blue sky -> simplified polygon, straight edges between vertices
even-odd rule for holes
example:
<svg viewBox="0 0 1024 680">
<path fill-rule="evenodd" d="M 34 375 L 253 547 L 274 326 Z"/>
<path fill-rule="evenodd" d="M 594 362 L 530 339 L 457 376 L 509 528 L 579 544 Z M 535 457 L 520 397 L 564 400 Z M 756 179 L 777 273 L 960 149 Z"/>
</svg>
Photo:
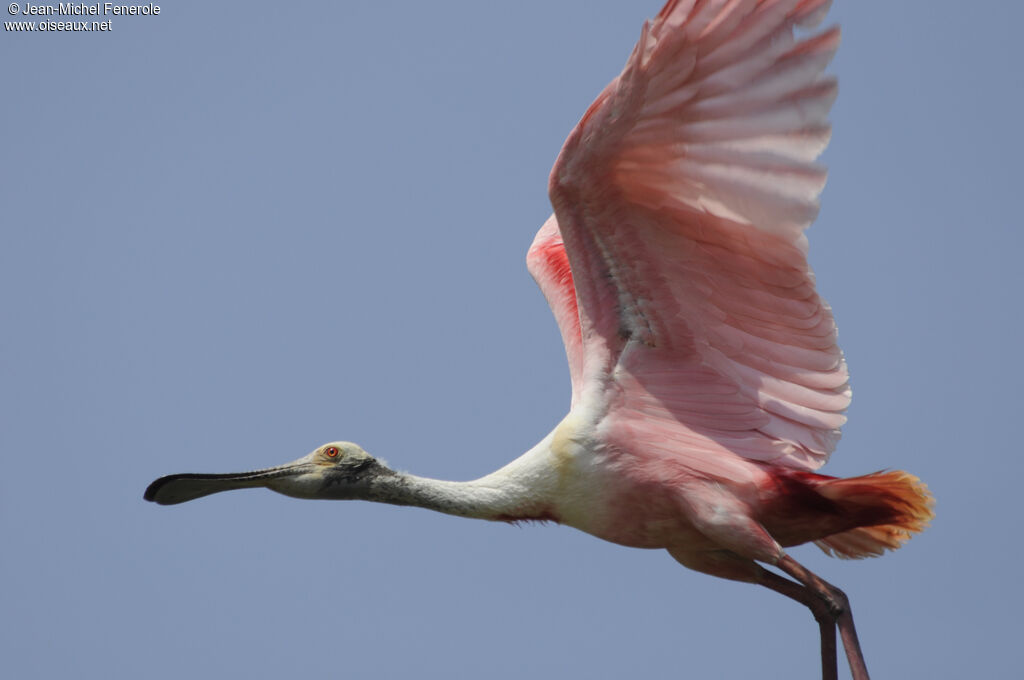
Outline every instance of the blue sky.
<svg viewBox="0 0 1024 680">
<path fill-rule="evenodd" d="M 508 527 L 371 504 L 301 502 L 262 491 L 225 494 L 169 509 L 142 502 L 142 490 L 155 476 L 180 471 L 233 471 L 291 461 L 328 439 L 350 439 L 399 468 L 434 477 L 470 479 L 499 467 L 541 438 L 568 409 L 568 377 L 556 327 L 522 260 L 547 213 L 546 178 L 563 138 L 628 55 L 644 18 L 658 12 L 659 2 L 168 3 L 157 17 L 115 17 L 109 33 L 0 34 L 3 78 L 0 245 L 0 390 L 4 471 L 0 478 L 0 657 L 8 677 L 445 677 L 816 677 L 816 626 L 807 611 L 775 594 L 686 571 L 663 552 L 628 550 L 561 527 Z M 1024 6 L 1006 2 L 966 11 L 961 2 L 839 0 L 830 15 L 845 31 L 833 68 L 841 83 L 821 216 L 808 235 L 820 289 L 834 307 L 856 394 L 840 448 L 824 471 L 839 476 L 903 467 L 927 480 L 938 500 L 935 525 L 900 551 L 877 560 L 841 563 L 806 547 L 794 554 L 851 595 L 869 667 L 877 677 L 1010 677 L 1021 627 L 1020 543 L 1021 291 L 1022 80 L 1017 42 Z"/>
</svg>

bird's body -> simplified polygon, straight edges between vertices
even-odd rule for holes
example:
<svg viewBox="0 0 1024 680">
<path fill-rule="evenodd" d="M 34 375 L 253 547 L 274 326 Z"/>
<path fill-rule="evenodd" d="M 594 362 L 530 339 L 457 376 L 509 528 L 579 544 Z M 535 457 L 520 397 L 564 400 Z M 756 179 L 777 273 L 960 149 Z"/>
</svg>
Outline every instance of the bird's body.
<svg viewBox="0 0 1024 680">
<path fill-rule="evenodd" d="M 236 475 L 173 475 L 153 482 L 145 497 L 167 505 L 228 489 L 261 486 L 302 498 L 359 499 L 424 507 L 450 514 L 499 521 L 549 520 L 574 527 L 608 541 L 636 548 L 663 548 L 688 567 L 723 577 L 766 585 L 810 607 L 821 625 L 824 677 L 835 677 L 835 623 L 839 624 L 855 678 L 867 678 L 845 596 L 794 562 L 783 548 L 813 541 L 828 552 L 847 557 L 872 556 L 897 547 L 931 518 L 931 497 L 916 477 L 897 470 L 841 480 L 815 473 L 836 446 L 851 394 L 831 310 L 816 292 L 803 231 L 814 218 L 826 171 L 814 163 L 830 137 L 827 115 L 837 86 L 823 71 L 840 42 L 837 28 L 798 41 L 793 30 L 818 23 L 827 9 L 827 0 L 670 0 L 652 23 L 646 25 L 624 71 L 601 93 L 567 140 L 550 175 L 549 191 L 555 214 L 539 229 L 526 262 L 556 316 L 565 346 L 573 386 L 570 413 L 532 449 L 491 475 L 467 483 L 432 480 L 391 470 L 353 444 L 333 442 L 286 466 Z M 776 566 L 797 580 L 788 581 L 758 564 Z"/>
<path fill-rule="evenodd" d="M 604 416 L 581 409 L 572 412 L 536 446 L 497 471 L 471 482 L 449 482 L 400 473 L 379 482 L 372 500 L 403 505 L 415 505 L 458 516 L 504 522 L 549 521 L 570 526 L 610 542 L 636 548 L 665 548 L 678 558 L 722 550 L 723 543 L 710 535 L 716 522 L 723 525 L 717 531 L 744 535 L 747 526 L 762 525 L 783 547 L 824 539 L 823 547 L 854 557 L 896 547 L 913 527 L 887 526 L 888 519 L 919 524 L 924 517 L 903 518 L 900 504 L 912 504 L 921 491 L 915 479 L 905 473 L 880 473 L 857 478 L 841 479 L 742 460 L 736 461 L 730 477 L 674 459 L 655 460 L 595 435 Z M 844 497 L 860 494 L 866 485 L 896 485 L 892 493 L 873 496 L 873 503 Z M 858 553 L 841 538 L 846 531 L 867 541 Z M 865 534 L 865 521 L 875 537 Z M 311 497 L 320 497 L 318 488 Z"/>
</svg>

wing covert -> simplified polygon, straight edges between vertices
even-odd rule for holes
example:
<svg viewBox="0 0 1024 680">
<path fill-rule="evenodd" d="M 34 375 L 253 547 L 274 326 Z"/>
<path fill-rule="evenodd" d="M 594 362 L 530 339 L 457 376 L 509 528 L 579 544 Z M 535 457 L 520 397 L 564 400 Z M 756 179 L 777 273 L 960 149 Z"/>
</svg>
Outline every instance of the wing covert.
<svg viewBox="0 0 1024 680">
<path fill-rule="evenodd" d="M 578 401 L 581 382 L 583 352 L 576 296 L 572 273 L 555 216 L 551 215 L 539 230 L 527 254 L 527 264 L 528 270 L 542 291 L 556 319 L 566 351 L 572 385 L 572 406 Z"/>
</svg>

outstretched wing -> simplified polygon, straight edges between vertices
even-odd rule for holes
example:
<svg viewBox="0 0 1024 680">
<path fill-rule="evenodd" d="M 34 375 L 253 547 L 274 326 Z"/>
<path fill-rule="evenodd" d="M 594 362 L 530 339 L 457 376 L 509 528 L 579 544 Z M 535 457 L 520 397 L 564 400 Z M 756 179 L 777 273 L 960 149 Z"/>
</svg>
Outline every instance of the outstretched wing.
<svg viewBox="0 0 1024 680">
<path fill-rule="evenodd" d="M 571 303 L 558 297 L 552 304 L 565 337 L 576 392 L 598 382 L 615 384 L 617 427 L 639 445 L 701 453 L 724 452 L 805 469 L 819 468 L 835 446 L 850 398 L 847 373 L 830 308 L 816 293 L 803 232 L 814 219 L 827 172 L 813 162 L 825 147 L 831 131 L 826 118 L 838 88 L 823 72 L 839 44 L 838 28 L 798 41 L 793 30 L 819 22 L 827 10 L 828 0 L 670 0 L 652 23 L 647 24 L 622 74 L 604 90 L 570 135 L 552 171 L 549 190 L 571 271 L 560 280 L 575 279 L 576 316 Z M 535 243 L 530 258 L 556 257 L 553 239 L 546 251 Z M 576 321 L 582 348 L 574 350 Z"/>
<path fill-rule="evenodd" d="M 527 264 L 528 270 L 542 291 L 557 321 L 566 351 L 572 385 L 572 405 L 577 404 L 582 378 L 583 352 L 576 295 L 572 272 L 556 219 L 553 214 L 539 230 L 527 254 Z"/>
</svg>

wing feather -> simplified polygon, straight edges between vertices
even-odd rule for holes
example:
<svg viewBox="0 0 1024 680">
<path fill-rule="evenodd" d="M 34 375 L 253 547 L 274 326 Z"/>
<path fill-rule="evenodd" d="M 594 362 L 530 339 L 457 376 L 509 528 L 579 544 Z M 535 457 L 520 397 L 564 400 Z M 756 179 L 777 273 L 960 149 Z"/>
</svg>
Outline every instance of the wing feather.
<svg viewBox="0 0 1024 680">
<path fill-rule="evenodd" d="M 834 448 L 850 397 L 846 365 L 838 347 L 832 311 L 816 292 L 803 232 L 815 218 L 827 172 L 815 162 L 831 135 L 827 115 L 838 91 L 835 81 L 823 73 L 839 44 L 838 28 L 798 40 L 794 28 L 819 23 L 828 7 L 827 0 L 670 0 L 644 31 L 622 74 L 602 92 L 567 140 L 548 183 L 556 217 L 545 225 L 529 254 L 531 271 L 547 296 L 563 331 L 577 398 L 583 386 L 616 384 L 608 431 L 678 456 L 734 455 L 807 469 L 820 467 Z M 563 249 L 571 274 L 550 274 L 546 249 Z M 574 288 L 574 305 L 568 304 L 567 280 Z"/>
<path fill-rule="evenodd" d="M 583 353 L 576 296 L 572 272 L 555 217 L 553 214 L 539 230 L 527 254 L 527 264 L 528 270 L 546 298 L 558 324 L 567 355 L 572 385 L 572 404 L 577 403 L 581 381 Z"/>
</svg>

